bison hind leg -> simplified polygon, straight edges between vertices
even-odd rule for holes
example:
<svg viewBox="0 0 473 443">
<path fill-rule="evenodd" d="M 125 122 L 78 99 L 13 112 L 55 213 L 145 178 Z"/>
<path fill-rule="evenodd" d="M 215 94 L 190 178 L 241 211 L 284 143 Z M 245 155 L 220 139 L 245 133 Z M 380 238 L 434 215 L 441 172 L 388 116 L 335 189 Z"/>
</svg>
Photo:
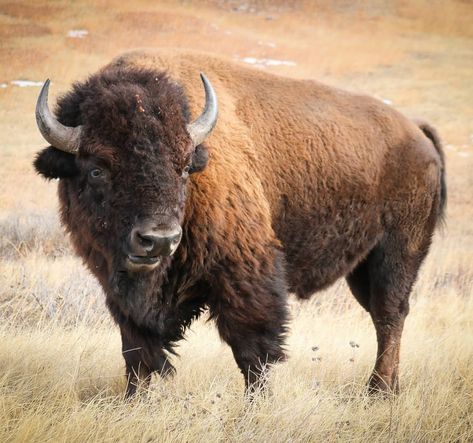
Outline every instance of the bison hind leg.
<svg viewBox="0 0 473 443">
<path fill-rule="evenodd" d="M 414 247 L 412 242 L 405 235 L 387 234 L 370 253 L 347 277 L 347 281 L 352 293 L 365 310 L 369 312 L 376 330 L 378 345 L 376 363 L 368 384 L 369 393 L 397 393 L 399 389 L 399 363 L 401 338 L 405 319 L 409 311 L 409 296 L 421 264 L 427 253 L 430 244 L 431 232 L 427 229 L 423 240 Z"/>
</svg>

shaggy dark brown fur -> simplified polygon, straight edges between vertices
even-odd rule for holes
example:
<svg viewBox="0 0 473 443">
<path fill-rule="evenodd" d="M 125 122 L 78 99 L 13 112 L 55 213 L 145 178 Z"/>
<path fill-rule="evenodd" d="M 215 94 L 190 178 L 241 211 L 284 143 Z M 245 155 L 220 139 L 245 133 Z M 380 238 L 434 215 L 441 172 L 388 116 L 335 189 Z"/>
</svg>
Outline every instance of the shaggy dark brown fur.
<svg viewBox="0 0 473 443">
<path fill-rule="evenodd" d="M 146 382 L 153 371 L 168 373 L 174 371 L 167 357 L 192 320 L 208 307 L 221 336 L 230 346 L 249 388 L 259 381 L 265 364 L 282 360 L 287 317 L 286 297 L 289 290 L 305 299 L 344 275 L 356 299 L 371 315 L 378 335 L 378 354 L 370 385 L 371 390 L 397 390 L 400 337 L 409 306 L 408 298 L 421 263 L 427 253 L 436 224 L 443 210 L 445 198 L 444 164 L 441 146 L 433 128 L 422 122 L 420 128 L 389 107 L 372 98 L 351 94 L 311 81 L 301 81 L 274 76 L 207 55 L 141 51 L 123 55 L 58 101 L 58 120 L 69 126 L 83 125 L 84 134 L 77 158 L 48 147 L 34 162 L 38 171 L 47 177 L 60 177 L 59 194 L 63 221 L 77 251 L 104 288 L 111 313 L 120 327 L 128 376 L 128 395 L 133 393 L 140 378 Z M 174 256 L 166 258 L 153 272 L 128 272 L 123 265 L 130 230 L 141 219 L 160 213 L 177 218 L 183 227 L 183 239 Z M 196 116 L 202 104 L 203 91 L 197 75 L 201 69 L 209 76 L 219 97 L 220 113 L 217 127 L 204 145 L 193 150 L 185 126 L 189 119 L 188 105 Z M 98 167 L 105 171 L 98 180 L 89 173 Z M 188 178 L 183 172 L 189 164 L 192 172 L 204 171 Z"/>
</svg>

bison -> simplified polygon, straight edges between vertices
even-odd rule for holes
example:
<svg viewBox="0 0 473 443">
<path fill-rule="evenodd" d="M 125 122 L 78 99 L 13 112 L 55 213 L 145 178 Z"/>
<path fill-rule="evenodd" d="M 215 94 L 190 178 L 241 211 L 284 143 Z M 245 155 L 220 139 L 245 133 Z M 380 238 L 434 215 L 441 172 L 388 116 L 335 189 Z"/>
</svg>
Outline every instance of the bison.
<svg viewBox="0 0 473 443">
<path fill-rule="evenodd" d="M 139 383 L 146 387 L 153 372 L 165 375 L 175 371 L 168 358 L 191 322 L 207 309 L 222 339 L 229 344 L 250 392 L 260 385 L 265 366 L 283 360 L 288 318 L 287 294 L 294 293 L 303 300 L 344 276 L 355 298 L 370 315 L 376 329 L 378 346 L 375 368 L 369 380 L 369 391 L 397 391 L 400 339 L 409 307 L 409 294 L 430 245 L 434 229 L 443 216 L 446 199 L 445 171 L 442 147 L 435 130 L 425 122 L 414 122 L 376 99 L 346 92 L 311 80 L 297 80 L 274 75 L 206 54 L 143 50 L 123 54 L 59 99 L 55 117 L 47 105 L 49 81 L 44 86 L 38 98 L 36 114 L 40 132 L 50 145 L 36 156 L 34 167 L 44 178 L 57 178 L 61 217 L 76 251 L 103 287 L 108 308 L 120 329 L 128 379 L 127 396 L 134 394 Z M 202 90 L 196 74 L 202 69 L 211 81 L 202 75 L 206 107 L 197 119 Z"/>
</svg>

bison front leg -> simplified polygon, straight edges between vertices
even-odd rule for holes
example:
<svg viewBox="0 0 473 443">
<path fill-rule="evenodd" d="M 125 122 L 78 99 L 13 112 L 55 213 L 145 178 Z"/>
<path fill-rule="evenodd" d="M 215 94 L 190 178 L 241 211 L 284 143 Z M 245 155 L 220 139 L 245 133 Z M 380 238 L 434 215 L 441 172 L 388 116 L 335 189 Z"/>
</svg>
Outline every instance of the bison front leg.
<svg viewBox="0 0 473 443">
<path fill-rule="evenodd" d="M 275 330 L 260 328 L 259 330 L 255 327 L 249 328 L 247 324 L 233 321 L 227 318 L 219 323 L 219 330 L 222 337 L 231 347 L 236 362 L 244 378 L 246 393 L 250 395 L 264 387 L 265 381 L 265 374 L 271 364 L 284 360 L 285 356 L 281 344 L 280 334 L 277 329 Z M 240 332 L 244 328 L 248 328 L 245 332 Z"/>
<path fill-rule="evenodd" d="M 232 269 L 228 267 L 226 271 L 219 274 L 217 283 L 214 287 L 221 288 L 218 293 L 213 294 L 210 309 L 213 317 L 215 317 L 220 336 L 230 345 L 236 362 L 244 377 L 247 393 L 252 393 L 264 384 L 264 372 L 271 364 L 285 359 L 283 348 L 285 337 L 288 314 L 287 309 L 287 293 L 281 264 L 276 263 L 268 265 L 260 263 L 254 270 L 253 274 L 247 274 L 240 269 Z"/>
<path fill-rule="evenodd" d="M 128 323 L 120 325 L 122 340 L 122 354 L 125 360 L 127 381 L 126 396 L 128 398 L 134 395 L 139 387 L 146 389 L 149 385 L 152 373 L 156 371 L 163 376 L 174 373 L 174 368 L 168 360 L 157 338 L 139 329 L 135 326 Z"/>
</svg>

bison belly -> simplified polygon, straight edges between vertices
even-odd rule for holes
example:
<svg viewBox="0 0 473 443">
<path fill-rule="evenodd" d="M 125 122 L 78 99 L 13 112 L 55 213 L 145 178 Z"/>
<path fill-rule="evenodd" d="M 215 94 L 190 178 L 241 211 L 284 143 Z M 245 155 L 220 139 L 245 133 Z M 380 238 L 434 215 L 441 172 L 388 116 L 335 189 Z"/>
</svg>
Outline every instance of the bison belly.
<svg viewBox="0 0 473 443">
<path fill-rule="evenodd" d="M 290 291 L 295 293 L 299 298 L 308 298 L 315 292 L 328 286 L 341 277 L 346 275 L 365 257 L 378 241 L 382 233 L 381 222 L 381 211 L 379 205 L 357 199 L 349 199 L 345 201 L 338 201 L 332 205 L 325 203 L 310 209 L 298 207 L 286 200 L 284 209 L 275 221 L 274 226 L 277 235 L 283 246 L 287 263 L 287 278 Z"/>
</svg>

